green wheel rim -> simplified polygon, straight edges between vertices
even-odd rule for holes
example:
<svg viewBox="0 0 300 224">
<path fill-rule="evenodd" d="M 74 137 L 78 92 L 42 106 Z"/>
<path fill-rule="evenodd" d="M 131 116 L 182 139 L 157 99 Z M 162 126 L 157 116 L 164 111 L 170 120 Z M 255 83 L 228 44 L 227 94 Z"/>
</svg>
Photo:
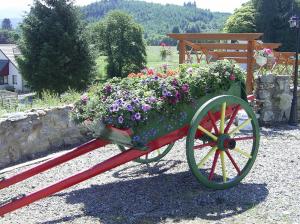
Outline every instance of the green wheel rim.
<svg viewBox="0 0 300 224">
<path fill-rule="evenodd" d="M 216 189 L 226 189 L 236 185 L 246 176 L 251 169 L 257 156 L 259 145 L 260 136 L 259 131 L 259 126 L 255 115 L 248 103 L 240 98 L 233 96 L 223 95 L 211 99 L 205 103 L 198 109 L 191 122 L 189 132 L 187 136 L 186 153 L 189 166 L 193 174 L 199 182 L 209 188 Z M 230 128 L 236 115 L 233 115 L 235 110 L 236 114 L 241 109 L 244 111 L 248 119 L 241 124 L 236 126 L 233 130 L 227 130 L 227 125 L 231 122 Z M 201 124 L 204 122 L 209 122 L 213 124 L 213 119 L 217 122 L 215 118 L 218 118 L 219 126 L 219 130 L 215 130 L 214 125 L 211 130 L 203 128 Z M 199 138 L 196 137 L 199 132 L 210 139 L 208 143 L 196 146 L 195 143 Z M 246 125 L 251 125 L 249 137 L 235 137 L 236 133 L 241 133 L 242 129 L 246 127 Z M 244 164 L 241 170 L 239 169 L 238 164 L 233 158 L 233 156 L 243 157 Z M 240 149 L 236 144 L 244 144 L 246 143 L 250 146 L 248 153 Z M 236 170 L 236 174 L 227 177 L 227 167 Z M 195 153 L 200 153 L 200 152 L 204 154 L 199 163 L 195 157 Z M 232 142 L 232 148 L 223 147 L 223 143 L 225 146 L 225 141 Z M 221 175 L 214 177 L 216 166 L 220 171 Z M 234 108 L 230 114 L 226 114 L 226 109 L 230 107 Z M 207 151 L 197 151 L 198 149 L 202 150 L 204 146 L 209 148 L 211 150 Z M 208 166 L 208 169 L 201 169 L 204 164 Z M 212 112 L 215 114 L 220 114 L 212 118 L 211 117 Z M 229 140 L 229 134 L 225 133 L 231 133 L 232 139 Z M 209 176 L 206 172 L 210 172 Z M 217 163 L 221 160 L 220 164 Z M 213 159 L 213 154 L 215 155 Z"/>
<path fill-rule="evenodd" d="M 175 143 L 175 142 L 159 149 L 152 151 L 154 152 L 149 153 L 149 155 L 141 157 L 133 161 L 140 163 L 145 164 L 146 164 L 159 161 L 161 159 L 171 150 Z M 125 151 L 128 149 L 121 145 L 117 145 L 118 147 L 121 151 Z M 150 153 L 152 156 L 153 157 L 149 157 Z"/>
</svg>

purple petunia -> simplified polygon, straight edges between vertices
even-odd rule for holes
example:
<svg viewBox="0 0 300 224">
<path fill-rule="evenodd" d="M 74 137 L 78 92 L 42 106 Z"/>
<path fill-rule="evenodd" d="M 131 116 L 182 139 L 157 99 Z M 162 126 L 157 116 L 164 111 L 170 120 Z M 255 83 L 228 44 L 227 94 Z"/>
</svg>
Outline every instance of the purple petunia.
<svg viewBox="0 0 300 224">
<path fill-rule="evenodd" d="M 172 85 L 175 86 L 179 85 L 178 84 L 178 80 L 177 79 L 173 79 L 172 81 Z"/>
<path fill-rule="evenodd" d="M 168 96 L 169 95 L 169 91 L 168 91 L 165 89 L 163 89 L 162 94 L 164 96 Z"/>
<path fill-rule="evenodd" d="M 140 102 L 138 98 L 135 97 L 133 100 L 134 103 L 138 104 Z"/>
<path fill-rule="evenodd" d="M 142 106 L 142 110 L 146 112 L 147 111 L 151 109 L 151 106 L 147 104 L 145 104 Z"/>
<path fill-rule="evenodd" d="M 110 112 L 115 112 L 119 111 L 119 106 L 115 104 L 114 104 L 110 106 L 109 109 Z"/>
<path fill-rule="evenodd" d="M 119 116 L 118 118 L 118 122 L 121 124 L 122 124 L 124 120 L 123 116 Z"/>
<path fill-rule="evenodd" d="M 106 85 L 104 89 L 106 94 L 108 94 L 112 92 L 112 87 L 109 85 L 107 85 L 107 87 Z"/>
<path fill-rule="evenodd" d="M 147 102 L 150 103 L 154 103 L 158 100 L 153 96 L 152 96 L 148 98 L 147 97 Z"/>
<path fill-rule="evenodd" d="M 123 100 L 122 99 L 118 99 L 116 102 L 117 105 L 122 105 L 123 104 Z"/>
<path fill-rule="evenodd" d="M 140 120 L 141 118 L 141 114 L 139 113 L 135 113 L 134 116 L 135 120 Z"/>
<path fill-rule="evenodd" d="M 133 106 L 129 104 L 126 106 L 126 109 L 129 111 L 133 111 Z"/>
<path fill-rule="evenodd" d="M 181 96 L 181 94 L 177 91 L 176 90 L 175 96 L 177 100 L 180 100 Z"/>
<path fill-rule="evenodd" d="M 190 66 L 187 70 L 187 73 L 192 74 L 193 70 L 192 66 L 191 68 Z"/>
<path fill-rule="evenodd" d="M 114 107 L 112 106 L 110 106 L 109 109 L 110 112 L 113 112 L 114 111 Z"/>
<path fill-rule="evenodd" d="M 186 93 L 189 91 L 189 85 L 187 84 L 183 84 L 182 87 L 182 91 Z"/>
</svg>

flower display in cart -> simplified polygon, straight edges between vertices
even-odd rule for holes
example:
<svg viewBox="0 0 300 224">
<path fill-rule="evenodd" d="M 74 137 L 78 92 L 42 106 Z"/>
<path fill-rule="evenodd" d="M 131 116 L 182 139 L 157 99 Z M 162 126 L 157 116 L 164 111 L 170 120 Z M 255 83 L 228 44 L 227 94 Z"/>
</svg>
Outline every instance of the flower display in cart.
<svg viewBox="0 0 300 224">
<path fill-rule="evenodd" d="M 186 105 L 193 105 L 194 99 L 198 99 L 206 94 L 226 90 L 230 87 L 233 82 L 244 80 L 244 73 L 240 68 L 229 61 L 220 61 L 207 65 L 196 66 L 191 70 L 189 66 L 169 75 L 159 76 L 159 72 L 154 69 L 146 69 L 140 73 L 130 73 L 127 78 L 113 78 L 102 84 L 98 84 L 91 87 L 88 92 L 83 95 L 80 101 L 76 102 L 73 112 L 73 117 L 75 121 L 83 123 L 87 120 L 96 123 L 100 123 L 113 126 L 117 128 L 126 129 L 149 123 L 149 118 L 154 114 L 167 114 L 171 116 L 177 108 Z"/>
</svg>

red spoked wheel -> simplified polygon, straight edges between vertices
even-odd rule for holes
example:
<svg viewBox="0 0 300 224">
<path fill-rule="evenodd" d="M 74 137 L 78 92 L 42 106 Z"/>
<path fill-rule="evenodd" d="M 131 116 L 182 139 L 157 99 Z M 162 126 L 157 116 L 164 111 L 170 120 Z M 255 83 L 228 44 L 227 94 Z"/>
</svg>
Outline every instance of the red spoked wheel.
<svg viewBox="0 0 300 224">
<path fill-rule="evenodd" d="M 225 95 L 216 97 L 208 101 L 200 107 L 192 119 L 189 132 L 187 138 L 187 158 L 190 169 L 199 182 L 210 188 L 217 189 L 225 189 L 233 186 L 239 183 L 248 173 L 253 165 L 258 151 L 259 143 L 259 127 L 256 117 L 248 103 L 240 98 Z M 203 143 L 203 139 L 207 140 Z"/>
</svg>

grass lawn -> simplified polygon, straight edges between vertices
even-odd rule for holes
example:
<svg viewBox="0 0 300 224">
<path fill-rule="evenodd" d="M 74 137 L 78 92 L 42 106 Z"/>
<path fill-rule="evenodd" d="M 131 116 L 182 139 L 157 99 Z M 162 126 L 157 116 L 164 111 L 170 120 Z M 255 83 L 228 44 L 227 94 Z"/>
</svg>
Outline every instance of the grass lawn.
<svg viewBox="0 0 300 224">
<path fill-rule="evenodd" d="M 161 47 L 159 46 L 148 46 L 147 49 L 147 67 L 152 67 L 157 68 L 166 63 L 172 67 L 176 67 L 178 66 L 179 56 L 177 51 L 176 46 L 172 46 L 171 48 L 172 55 L 167 57 L 166 61 L 162 61 L 160 55 L 160 51 Z M 106 66 L 105 56 L 99 56 L 96 60 L 96 67 L 98 76 L 101 80 L 106 78 L 105 66 Z"/>
</svg>

